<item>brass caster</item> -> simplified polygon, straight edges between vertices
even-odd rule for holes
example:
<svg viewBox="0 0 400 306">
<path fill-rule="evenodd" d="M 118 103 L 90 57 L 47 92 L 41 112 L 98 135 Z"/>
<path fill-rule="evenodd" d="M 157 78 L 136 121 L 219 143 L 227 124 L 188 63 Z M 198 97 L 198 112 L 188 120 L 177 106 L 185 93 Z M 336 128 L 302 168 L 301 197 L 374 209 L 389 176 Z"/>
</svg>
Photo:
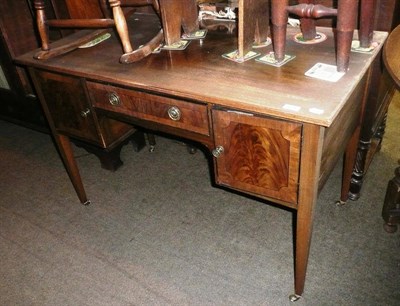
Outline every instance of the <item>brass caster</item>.
<svg viewBox="0 0 400 306">
<path fill-rule="evenodd" d="M 298 301 L 301 297 L 301 296 L 296 294 L 292 294 L 289 296 L 289 300 L 292 302 L 294 302 Z"/>
<path fill-rule="evenodd" d="M 91 202 L 92 201 L 88 200 L 84 202 L 83 201 L 82 205 L 87 206 L 91 204 Z"/>
<path fill-rule="evenodd" d="M 345 205 L 346 205 L 347 202 L 345 201 L 338 200 L 337 202 L 336 200 L 336 204 L 335 202 L 336 206 L 341 207 Z"/>
<path fill-rule="evenodd" d="M 149 148 L 149 152 L 152 153 L 155 151 L 155 146 L 151 145 Z"/>
<path fill-rule="evenodd" d="M 384 230 L 388 233 L 395 233 L 397 230 L 397 225 L 393 224 L 384 223 L 383 228 L 384 226 Z"/>
</svg>

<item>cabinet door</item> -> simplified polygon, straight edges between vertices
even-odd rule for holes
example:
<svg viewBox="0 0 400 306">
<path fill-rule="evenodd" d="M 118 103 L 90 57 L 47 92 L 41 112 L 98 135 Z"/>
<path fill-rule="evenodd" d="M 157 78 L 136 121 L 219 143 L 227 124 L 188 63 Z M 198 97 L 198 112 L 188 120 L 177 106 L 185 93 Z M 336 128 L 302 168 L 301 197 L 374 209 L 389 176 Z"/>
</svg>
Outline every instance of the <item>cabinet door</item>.
<svg viewBox="0 0 400 306">
<path fill-rule="evenodd" d="M 215 141 L 215 149 L 213 153 L 216 158 L 216 183 L 253 194 L 275 199 L 287 202 L 289 206 L 294 207 L 297 202 L 302 124 L 236 112 L 220 110 L 213 110 L 213 122 Z"/>
<path fill-rule="evenodd" d="M 59 132 L 78 139 L 98 145 L 104 148 L 108 148 L 118 144 L 132 134 L 135 130 L 131 125 L 102 116 L 95 114 L 91 106 L 86 90 L 85 81 L 79 78 L 73 77 L 42 71 L 35 71 L 34 76 L 37 82 L 37 89 L 41 94 L 44 103 L 46 103 L 56 128 Z"/>
<path fill-rule="evenodd" d="M 52 73 L 43 71 L 36 71 L 35 76 L 39 84 L 38 92 L 40 91 L 55 123 L 56 128 L 59 132 L 85 140 L 93 142 L 98 142 L 98 136 L 93 115 L 86 97 L 84 88 L 81 79 Z"/>
</svg>

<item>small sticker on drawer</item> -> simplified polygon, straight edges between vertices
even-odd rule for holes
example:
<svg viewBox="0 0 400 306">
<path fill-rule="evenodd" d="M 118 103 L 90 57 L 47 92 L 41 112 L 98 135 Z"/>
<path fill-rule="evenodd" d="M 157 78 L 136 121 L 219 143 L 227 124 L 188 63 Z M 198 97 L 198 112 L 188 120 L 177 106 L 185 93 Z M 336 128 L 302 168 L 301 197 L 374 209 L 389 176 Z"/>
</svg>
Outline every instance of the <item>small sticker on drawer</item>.
<svg viewBox="0 0 400 306">
<path fill-rule="evenodd" d="M 296 105 L 286 104 L 281 107 L 286 110 L 293 111 L 297 112 L 300 111 L 301 107 Z"/>
</svg>

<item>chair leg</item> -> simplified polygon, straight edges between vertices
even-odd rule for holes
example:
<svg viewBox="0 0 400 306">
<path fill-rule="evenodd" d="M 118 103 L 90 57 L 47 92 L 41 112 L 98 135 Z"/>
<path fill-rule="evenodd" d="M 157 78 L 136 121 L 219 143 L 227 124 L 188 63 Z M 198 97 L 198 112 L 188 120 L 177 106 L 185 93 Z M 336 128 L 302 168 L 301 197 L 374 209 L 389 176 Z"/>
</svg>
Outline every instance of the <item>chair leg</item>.
<svg viewBox="0 0 400 306">
<path fill-rule="evenodd" d="M 187 2 L 183 8 L 182 9 L 182 26 L 184 33 L 189 34 L 199 30 L 198 12 L 197 5 L 195 0 L 187 0 L 184 2 Z"/>
<path fill-rule="evenodd" d="M 373 31 L 373 27 L 374 15 L 376 7 L 376 0 L 361 0 L 360 20 L 359 33 L 360 47 L 365 48 L 369 47 L 372 41 Z"/>
<path fill-rule="evenodd" d="M 342 0 L 338 1 L 337 24 L 337 70 L 340 72 L 346 72 L 348 69 L 351 49 L 351 45 L 356 22 L 357 10 L 359 6 L 359 0 Z"/>
<path fill-rule="evenodd" d="M 116 28 L 122 44 L 124 53 L 130 53 L 134 51 L 130 42 L 128 28 L 126 20 L 121 7 L 121 1 L 117 0 L 109 0 L 110 7 L 112 8 L 113 15 Z"/>
<path fill-rule="evenodd" d="M 275 59 L 279 62 L 283 61 L 285 57 L 286 37 L 286 33 L 288 14 L 287 9 L 289 2 L 288 0 L 271 0 L 271 11 L 272 29 L 272 33 L 273 43 L 274 49 Z"/>
<path fill-rule="evenodd" d="M 182 27 L 186 34 L 188 34 L 197 31 L 199 28 L 198 16 L 197 7 L 195 0 L 159 0 L 160 6 L 160 12 L 163 23 L 164 34 L 165 38 L 165 42 L 167 45 L 171 45 L 181 40 L 181 33 Z"/>
<path fill-rule="evenodd" d="M 34 0 L 34 6 L 36 13 L 36 20 L 41 41 L 41 48 L 44 52 L 50 50 L 49 41 L 48 27 L 46 24 L 45 7 L 44 0 Z"/>
<path fill-rule="evenodd" d="M 115 25 L 123 47 L 124 54 L 120 58 L 120 62 L 126 64 L 138 61 L 142 59 L 150 54 L 160 45 L 164 38 L 163 30 L 160 30 L 158 34 L 150 41 L 144 45 L 134 50 L 130 41 L 127 22 L 125 16 L 121 7 L 121 0 L 109 0 L 109 4 L 112 9 Z M 157 10 L 159 9 L 157 0 L 151 0 L 153 7 Z M 143 2 L 148 4 L 148 1 Z"/>
<path fill-rule="evenodd" d="M 304 17 L 300 19 L 300 21 L 301 29 L 304 41 L 305 40 L 314 40 L 317 34 L 316 31 L 316 23 L 314 19 L 310 18 L 304 18 Z M 316 0 L 299 0 L 298 2 L 301 4 L 314 4 Z"/>
</svg>

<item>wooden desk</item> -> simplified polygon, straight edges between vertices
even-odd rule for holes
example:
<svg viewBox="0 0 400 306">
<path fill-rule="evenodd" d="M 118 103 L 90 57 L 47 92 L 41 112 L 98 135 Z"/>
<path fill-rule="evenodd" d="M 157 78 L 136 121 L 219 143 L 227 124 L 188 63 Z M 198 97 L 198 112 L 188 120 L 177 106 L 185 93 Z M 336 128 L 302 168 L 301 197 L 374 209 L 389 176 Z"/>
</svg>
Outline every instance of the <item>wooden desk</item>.
<svg viewBox="0 0 400 306">
<path fill-rule="evenodd" d="M 397 224 L 400 224 L 400 166 L 395 171 L 395 177 L 389 181 L 385 198 L 382 214 L 385 224 L 385 231 L 392 233 L 397 231 Z M 397 89 L 400 89 L 400 26 L 399 26 L 393 30 L 389 36 L 384 48 L 383 58 L 387 70 L 396 85 Z"/>
<path fill-rule="evenodd" d="M 78 101 L 87 107 L 89 117 L 127 122 L 150 129 L 161 131 L 199 142 L 213 153 L 215 183 L 291 208 L 296 214 L 295 271 L 295 293 L 298 297 L 303 293 L 313 224 L 313 214 L 318 194 L 338 160 L 345 151 L 344 176 L 342 198 L 347 196 L 358 140 L 362 113 L 369 80 L 369 68 L 380 48 L 372 54 L 352 54 L 349 72 L 336 84 L 307 77 L 303 74 L 318 62 L 335 64 L 333 35 L 330 29 L 319 29 L 327 33 L 328 38 L 324 43 L 312 46 L 300 45 L 288 39 L 287 51 L 297 58 L 280 68 L 265 65 L 252 60 L 239 65 L 220 56 L 237 48 L 236 36 L 225 32 L 210 31 L 204 41 L 193 41 L 185 51 L 163 51 L 131 65 L 122 65 L 118 63 L 121 47 L 114 36 L 100 45 L 89 49 L 80 49 L 68 54 L 44 61 L 34 61 L 32 52 L 18 58 L 19 63 L 28 66 L 30 72 L 67 170 L 81 202 L 85 204 L 89 202 L 85 192 L 69 139 L 83 131 L 68 128 L 68 123 L 75 122 L 73 117 L 61 122 L 54 105 L 67 95 L 69 87 L 73 96 L 67 103 L 74 103 Z M 140 36 L 131 38 L 138 45 L 159 30 L 157 20 L 147 15 L 137 15 L 131 20 Z M 387 33 L 375 32 L 375 39 L 383 43 Z M 96 128 L 104 133 L 108 131 L 106 125 L 101 128 L 87 125 L 83 128 Z"/>
</svg>

